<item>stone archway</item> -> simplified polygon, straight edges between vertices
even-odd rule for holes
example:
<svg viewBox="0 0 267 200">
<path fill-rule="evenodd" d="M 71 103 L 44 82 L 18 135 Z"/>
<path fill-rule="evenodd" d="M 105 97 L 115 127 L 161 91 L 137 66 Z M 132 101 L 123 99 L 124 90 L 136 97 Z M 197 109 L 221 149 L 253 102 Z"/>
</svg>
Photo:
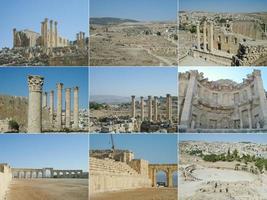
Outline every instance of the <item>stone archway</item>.
<svg viewBox="0 0 267 200">
<path fill-rule="evenodd" d="M 162 171 L 166 173 L 167 184 L 166 187 L 173 187 L 173 173 L 176 172 L 177 172 L 177 164 L 149 164 L 149 178 L 151 179 L 152 183 L 152 187 L 157 187 L 157 178 L 156 176 L 158 171 Z"/>
</svg>

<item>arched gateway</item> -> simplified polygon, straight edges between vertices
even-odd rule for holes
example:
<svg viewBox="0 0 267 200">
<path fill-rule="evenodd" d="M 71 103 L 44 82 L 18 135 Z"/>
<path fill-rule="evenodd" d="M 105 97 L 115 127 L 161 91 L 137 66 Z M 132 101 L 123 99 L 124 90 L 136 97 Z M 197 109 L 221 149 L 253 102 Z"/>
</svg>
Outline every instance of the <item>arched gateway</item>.
<svg viewBox="0 0 267 200">
<path fill-rule="evenodd" d="M 162 171 L 166 173 L 167 181 L 167 187 L 173 187 L 173 174 L 175 171 L 176 173 L 178 169 L 177 164 L 149 164 L 149 178 L 151 179 L 152 183 L 152 187 L 156 187 L 157 185 L 157 177 L 156 179 L 157 172 Z"/>
</svg>

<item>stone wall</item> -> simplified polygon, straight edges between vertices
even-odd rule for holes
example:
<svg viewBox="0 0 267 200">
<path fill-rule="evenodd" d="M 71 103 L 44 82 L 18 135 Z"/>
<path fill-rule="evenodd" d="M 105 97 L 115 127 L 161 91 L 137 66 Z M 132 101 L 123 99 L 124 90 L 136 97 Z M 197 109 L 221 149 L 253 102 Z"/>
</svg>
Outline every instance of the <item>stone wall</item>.
<svg viewBox="0 0 267 200">
<path fill-rule="evenodd" d="M 7 120 L 7 119 L 11 120 L 15 120 L 19 125 L 19 132 L 27 132 L 27 128 L 28 104 L 28 98 L 24 97 L 0 95 L 0 120 Z M 43 108 L 42 117 L 42 124 L 44 131 L 49 130 L 51 130 L 51 124 L 49 120 L 49 109 L 47 108 Z"/>
<path fill-rule="evenodd" d="M 140 174 L 132 168 L 127 164 L 122 162 L 118 162 L 110 159 L 99 159 L 90 157 L 90 171 L 89 175 L 90 185 L 90 194 L 101 192 L 115 191 L 119 190 L 132 189 L 148 187 L 151 187 L 152 184 L 150 179 L 145 174 Z"/>
<path fill-rule="evenodd" d="M 5 200 L 6 196 L 6 193 L 8 189 L 9 184 L 11 181 L 12 177 L 11 168 L 6 164 L 0 164 L 0 200 Z"/>
<path fill-rule="evenodd" d="M 9 96 L 1 95 L 0 96 L 0 120 L 3 120 L 8 118 L 11 119 L 15 120 L 19 125 L 20 127 L 20 131 L 25 132 L 26 132 L 27 126 L 27 119 L 28 105 L 28 101 L 26 97 Z M 25 115 L 26 113 L 26 117 Z"/>
</svg>

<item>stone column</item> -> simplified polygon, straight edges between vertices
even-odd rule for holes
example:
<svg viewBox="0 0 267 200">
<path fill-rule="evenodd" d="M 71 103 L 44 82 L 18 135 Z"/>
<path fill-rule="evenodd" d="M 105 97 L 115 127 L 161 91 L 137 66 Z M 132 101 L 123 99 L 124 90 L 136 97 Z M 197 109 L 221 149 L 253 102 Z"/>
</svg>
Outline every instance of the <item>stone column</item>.
<svg viewBox="0 0 267 200">
<path fill-rule="evenodd" d="M 206 21 L 204 21 L 203 30 L 203 39 L 204 51 L 207 51 L 207 34 L 206 36 L 207 25 Z"/>
<path fill-rule="evenodd" d="M 47 47 L 48 47 L 48 18 L 45 18 L 44 25 L 44 46 Z"/>
<path fill-rule="evenodd" d="M 42 89 L 44 81 L 44 78 L 40 76 L 30 75 L 29 74 L 28 79 L 29 94 L 28 105 L 28 133 L 41 133 L 42 129 Z"/>
<path fill-rule="evenodd" d="M 13 31 L 13 47 L 16 47 L 17 46 L 16 41 L 16 28 L 14 28 Z"/>
<path fill-rule="evenodd" d="M 66 119 L 65 124 L 66 128 L 70 128 L 71 120 L 71 88 L 66 88 L 65 93 L 66 91 L 65 96 L 65 121 Z"/>
<path fill-rule="evenodd" d="M 151 123 L 152 119 L 153 112 L 152 114 L 153 111 L 152 108 L 152 96 L 148 96 L 148 119 Z"/>
<path fill-rule="evenodd" d="M 197 49 L 200 50 L 201 49 L 200 44 L 200 26 L 198 21 L 197 26 Z"/>
<path fill-rule="evenodd" d="M 239 109 L 240 123 L 240 129 L 243 129 L 243 122 L 242 115 L 242 111 L 243 110 Z"/>
<path fill-rule="evenodd" d="M 55 32 L 54 35 L 54 43 L 55 45 L 53 46 L 58 47 L 58 33 L 57 26 L 58 22 L 56 20 L 54 23 Z"/>
<path fill-rule="evenodd" d="M 79 87 L 75 87 L 74 90 L 74 114 L 73 112 L 74 120 L 74 124 L 73 124 L 75 129 L 78 129 L 79 127 Z"/>
<path fill-rule="evenodd" d="M 169 169 L 166 175 L 167 175 L 167 187 L 173 187 L 173 182 L 172 171 Z"/>
<path fill-rule="evenodd" d="M 59 130 L 61 130 L 62 126 L 62 95 L 63 83 L 58 83 L 57 86 L 57 113 L 56 120 L 57 118 L 56 122 L 57 128 Z"/>
<path fill-rule="evenodd" d="M 158 121 L 158 97 L 156 96 L 154 96 L 154 120 L 155 122 Z"/>
<path fill-rule="evenodd" d="M 144 97 L 142 96 L 140 97 L 141 105 L 141 121 L 144 121 Z"/>
<path fill-rule="evenodd" d="M 249 125 L 249 129 L 252 129 L 252 122 L 251 109 L 251 105 L 248 105 L 248 109 L 247 107 L 248 111 L 248 119 Z"/>
<path fill-rule="evenodd" d="M 254 78 L 254 82 L 256 89 L 257 92 L 258 90 L 258 94 L 260 102 L 260 111 L 262 116 L 263 124 L 263 128 L 266 129 L 267 129 L 267 102 L 265 92 L 263 85 L 263 83 L 261 75 L 261 71 L 259 70 L 254 70 L 253 72 Z"/>
<path fill-rule="evenodd" d="M 44 92 L 43 95 L 42 106 L 43 108 L 47 107 L 47 92 Z"/>
<path fill-rule="evenodd" d="M 213 52 L 213 34 L 214 36 L 213 31 L 213 23 L 214 22 L 210 21 L 210 31 L 209 44 L 209 48 L 210 52 Z"/>
<path fill-rule="evenodd" d="M 44 46 L 44 22 L 41 22 L 41 46 Z"/>
<path fill-rule="evenodd" d="M 50 20 L 50 47 L 53 47 L 53 20 Z"/>
<path fill-rule="evenodd" d="M 50 93 L 50 120 L 52 126 L 53 123 L 54 109 L 54 92 L 53 89 Z"/>
<path fill-rule="evenodd" d="M 131 117 L 134 118 L 135 118 L 136 114 L 136 110 L 135 106 L 136 108 L 135 101 L 135 96 L 133 96 L 135 95 L 131 96 L 131 104 L 132 110 Z"/>
<path fill-rule="evenodd" d="M 166 96 L 167 106 L 166 104 L 167 108 L 167 120 L 170 122 L 172 122 L 172 98 L 170 94 L 167 94 Z"/>
<path fill-rule="evenodd" d="M 194 71 L 190 71 L 190 77 L 186 93 L 186 95 L 183 108 L 182 110 L 181 117 L 180 127 L 181 129 L 185 129 L 189 128 L 190 121 L 192 108 L 192 104 L 194 93 L 194 92 L 196 85 L 197 78 L 198 72 L 197 70 L 192 70 Z"/>
</svg>

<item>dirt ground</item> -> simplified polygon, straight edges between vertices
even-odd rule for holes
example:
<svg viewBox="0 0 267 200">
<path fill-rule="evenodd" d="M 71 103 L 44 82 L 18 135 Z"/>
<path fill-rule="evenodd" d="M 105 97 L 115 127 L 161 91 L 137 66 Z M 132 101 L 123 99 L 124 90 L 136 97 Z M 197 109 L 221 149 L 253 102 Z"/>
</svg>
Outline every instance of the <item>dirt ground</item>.
<svg viewBox="0 0 267 200">
<path fill-rule="evenodd" d="M 116 192 L 109 192 L 97 194 L 90 196 L 90 200 L 127 200 L 173 200 L 177 200 L 177 189 L 171 188 L 145 188 L 143 189 L 139 189 L 131 190 Z"/>
<path fill-rule="evenodd" d="M 10 187 L 7 197 L 8 200 L 88 200 L 88 179 L 34 179 L 32 180 L 13 180 Z"/>
</svg>

